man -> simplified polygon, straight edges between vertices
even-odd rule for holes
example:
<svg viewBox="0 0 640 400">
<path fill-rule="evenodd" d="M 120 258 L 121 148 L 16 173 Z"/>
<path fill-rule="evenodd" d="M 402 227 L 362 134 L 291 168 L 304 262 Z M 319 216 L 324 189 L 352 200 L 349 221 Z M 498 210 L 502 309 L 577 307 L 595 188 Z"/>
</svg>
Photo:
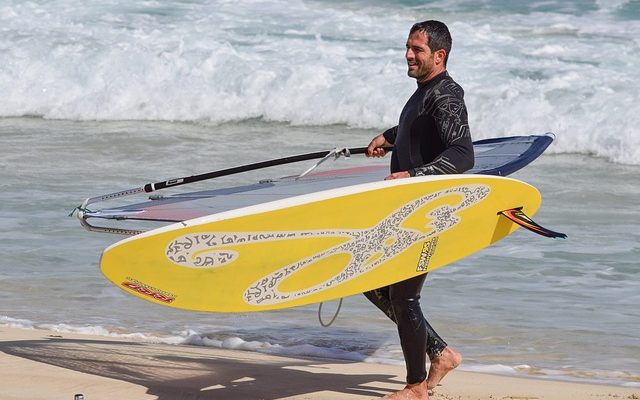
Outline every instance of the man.
<svg viewBox="0 0 640 400">
<path fill-rule="evenodd" d="M 451 38 L 447 25 L 438 21 L 425 21 L 414 25 L 411 29 L 407 40 L 405 57 L 408 64 L 408 75 L 416 79 L 418 87 L 404 107 L 399 118 L 399 124 L 372 139 L 367 150 L 367 156 L 380 157 L 385 155 L 384 146 L 394 146 L 390 166 L 391 174 L 384 179 L 394 179 L 425 175 L 461 173 L 473 167 L 474 159 L 463 90 L 447 73 L 446 65 L 451 48 Z M 461 355 L 448 346 L 431 327 L 423 316 L 419 303 L 420 293 L 426 278 L 424 274 L 395 284 L 365 293 L 365 296 L 397 324 L 407 370 L 407 384 L 404 389 L 384 397 L 392 400 L 409 399 L 428 399 L 428 391 L 434 388 L 447 373 L 457 367 L 461 361 Z M 428 376 L 426 372 L 426 354 L 431 360 Z"/>
</svg>

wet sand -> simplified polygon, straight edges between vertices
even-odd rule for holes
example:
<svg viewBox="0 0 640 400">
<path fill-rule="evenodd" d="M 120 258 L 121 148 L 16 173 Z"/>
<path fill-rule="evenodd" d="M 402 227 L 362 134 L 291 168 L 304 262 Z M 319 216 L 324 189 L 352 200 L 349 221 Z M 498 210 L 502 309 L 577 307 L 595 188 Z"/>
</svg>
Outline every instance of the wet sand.
<svg viewBox="0 0 640 400">
<path fill-rule="evenodd" d="M 202 347 L 143 343 L 117 338 L 61 333 L 43 330 L 0 327 L 0 384 L 3 400 L 50 399 L 73 399 L 75 394 L 83 394 L 85 400 L 137 399 L 243 399 L 368 399 L 377 398 L 403 387 L 404 368 L 399 366 L 320 359 L 292 358 L 251 352 Z M 640 399 L 640 389 L 510 377 L 455 371 L 446 377 L 431 399 L 476 399 L 563 400 L 572 399 Z"/>
</svg>

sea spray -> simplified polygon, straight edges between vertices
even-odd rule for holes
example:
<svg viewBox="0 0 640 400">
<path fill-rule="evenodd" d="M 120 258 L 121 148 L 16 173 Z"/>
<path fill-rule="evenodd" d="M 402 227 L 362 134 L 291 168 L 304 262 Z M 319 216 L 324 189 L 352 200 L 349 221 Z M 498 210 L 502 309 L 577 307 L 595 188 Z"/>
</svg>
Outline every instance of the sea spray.
<svg viewBox="0 0 640 400">
<path fill-rule="evenodd" d="M 448 70 L 465 89 L 472 133 L 476 139 L 513 134 L 556 132 L 559 138 L 550 152 L 575 152 L 598 155 L 616 163 L 640 164 L 639 104 L 640 83 L 636 78 L 636 61 L 640 56 L 638 13 L 626 2 L 584 4 L 580 2 L 488 2 L 481 7 L 453 0 L 415 5 L 411 2 L 375 2 L 372 7 L 358 7 L 358 2 L 348 3 L 274 0 L 233 3 L 214 1 L 115 2 L 94 4 L 70 0 L 55 2 L 7 2 L 0 10 L 3 37 L 0 41 L 0 85 L 0 116 L 41 116 L 46 118 L 78 120 L 138 120 L 197 121 L 214 124 L 255 118 L 299 125 L 343 125 L 381 130 L 397 123 L 398 113 L 416 85 L 406 74 L 404 43 L 408 29 L 417 18 L 440 18 L 448 23 L 455 39 Z"/>
</svg>

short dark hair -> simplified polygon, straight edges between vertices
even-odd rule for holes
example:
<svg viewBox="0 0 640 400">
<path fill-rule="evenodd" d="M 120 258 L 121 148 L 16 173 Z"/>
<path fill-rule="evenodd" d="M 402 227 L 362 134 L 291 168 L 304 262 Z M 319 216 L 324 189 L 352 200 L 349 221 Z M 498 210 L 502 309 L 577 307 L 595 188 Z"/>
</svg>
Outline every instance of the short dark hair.
<svg viewBox="0 0 640 400">
<path fill-rule="evenodd" d="M 410 34 L 419 31 L 425 33 L 427 40 L 427 44 L 431 51 L 434 52 L 440 49 L 444 49 L 446 53 L 444 62 L 445 68 L 446 66 L 452 45 L 452 39 L 448 27 L 442 22 L 434 20 L 429 20 L 414 24 L 410 30 Z"/>
</svg>

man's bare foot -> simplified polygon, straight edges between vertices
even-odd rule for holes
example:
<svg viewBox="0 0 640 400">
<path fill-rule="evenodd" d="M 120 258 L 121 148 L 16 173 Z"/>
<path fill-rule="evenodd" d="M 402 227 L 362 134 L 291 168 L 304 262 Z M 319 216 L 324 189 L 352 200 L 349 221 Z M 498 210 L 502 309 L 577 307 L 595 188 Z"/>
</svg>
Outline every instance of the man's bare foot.
<svg viewBox="0 0 640 400">
<path fill-rule="evenodd" d="M 419 383 L 406 385 L 405 388 L 397 392 L 384 396 L 383 399 L 392 400 L 428 400 L 429 397 L 427 387 L 427 380 L 426 380 Z"/>
<path fill-rule="evenodd" d="M 437 358 L 432 359 L 428 374 L 427 385 L 429 391 L 433 390 L 444 377 L 448 373 L 457 367 L 458 367 L 462 360 L 461 354 L 457 352 L 448 345 Z"/>
</svg>

